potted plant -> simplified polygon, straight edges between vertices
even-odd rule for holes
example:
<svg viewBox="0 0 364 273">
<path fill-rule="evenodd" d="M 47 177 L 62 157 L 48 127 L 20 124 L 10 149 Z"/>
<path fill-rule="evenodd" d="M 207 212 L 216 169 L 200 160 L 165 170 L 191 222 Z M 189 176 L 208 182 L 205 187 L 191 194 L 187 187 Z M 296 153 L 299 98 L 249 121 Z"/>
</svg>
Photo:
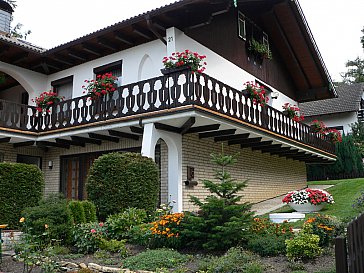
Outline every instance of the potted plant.
<svg viewBox="0 0 364 273">
<path fill-rule="evenodd" d="M 60 96 L 59 97 L 57 93 L 50 91 L 46 91 L 42 93 L 41 93 L 39 97 L 37 97 L 34 99 L 31 100 L 36 103 L 36 110 L 39 112 L 50 112 L 49 107 L 54 104 L 58 103 L 64 99 L 64 97 Z"/>
<path fill-rule="evenodd" d="M 314 120 L 310 123 L 310 128 L 313 133 L 324 133 L 326 129 L 326 126 L 322 121 Z"/>
<path fill-rule="evenodd" d="M 332 129 L 334 128 L 330 129 L 326 129 L 324 132 L 325 135 L 329 137 L 329 138 L 333 143 L 342 142 L 342 137 L 340 132 L 336 129 Z"/>
<path fill-rule="evenodd" d="M 304 120 L 304 116 L 300 111 L 300 110 L 296 105 L 292 105 L 288 103 L 286 103 L 281 107 L 284 109 L 282 113 L 286 116 L 293 120 L 297 122 L 302 121 Z"/>
<path fill-rule="evenodd" d="M 308 188 L 300 190 L 288 192 L 282 200 L 283 203 L 286 203 L 292 208 L 298 212 L 303 212 L 307 213 L 310 212 L 319 211 L 327 204 L 333 204 L 334 202 L 333 196 L 325 190 L 317 189 L 312 189 Z"/>
<path fill-rule="evenodd" d="M 162 61 L 165 69 L 161 69 L 161 74 L 165 75 L 186 69 L 190 69 L 194 73 L 203 73 L 207 64 L 204 60 L 207 57 L 204 55 L 200 55 L 196 52 L 193 52 L 187 49 L 185 51 L 172 53 L 172 56 L 164 57 Z"/>
<path fill-rule="evenodd" d="M 94 100 L 100 98 L 117 90 L 117 85 L 116 83 L 117 77 L 113 76 L 112 73 L 104 73 L 106 74 L 97 75 L 95 80 L 87 80 L 83 81 L 88 85 L 84 85 L 81 87 L 85 90 L 84 91 L 91 100 Z"/>
<path fill-rule="evenodd" d="M 262 43 L 252 38 L 252 39 L 248 41 L 248 52 L 252 55 L 254 56 L 255 60 L 256 61 L 260 64 L 262 64 L 263 60 L 266 59 L 270 60 L 272 59 L 272 55 L 271 51 L 268 46 L 268 45 Z"/>
<path fill-rule="evenodd" d="M 260 86 L 260 85 L 253 82 L 247 82 L 243 85 L 245 85 L 245 89 L 242 91 L 243 95 L 252 99 L 254 105 L 258 104 L 262 106 L 266 105 L 268 103 L 269 99 L 266 95 L 266 92 L 263 86 Z"/>
</svg>

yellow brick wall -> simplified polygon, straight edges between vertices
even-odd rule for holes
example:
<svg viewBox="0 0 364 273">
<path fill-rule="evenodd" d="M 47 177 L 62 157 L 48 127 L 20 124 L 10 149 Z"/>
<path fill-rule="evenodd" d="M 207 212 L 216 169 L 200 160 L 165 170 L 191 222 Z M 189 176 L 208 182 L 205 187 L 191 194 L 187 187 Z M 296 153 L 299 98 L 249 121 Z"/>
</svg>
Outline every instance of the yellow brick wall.
<svg viewBox="0 0 364 273">
<path fill-rule="evenodd" d="M 239 153 L 238 160 L 234 167 L 229 169 L 233 178 L 240 180 L 248 179 L 247 187 L 243 190 L 243 201 L 247 201 L 255 203 L 267 199 L 286 193 L 288 191 L 305 187 L 307 183 L 306 176 L 306 168 L 304 162 L 295 161 L 276 155 L 272 156 L 268 153 L 263 153 L 260 151 L 253 151 L 249 148 L 241 149 L 239 145 L 228 146 L 225 142 L 224 149 L 226 154 L 234 154 Z M 195 167 L 195 180 L 198 181 L 198 185 L 194 187 L 189 187 L 183 186 L 183 210 L 194 210 L 196 209 L 190 201 L 189 194 L 201 198 L 205 197 L 210 193 L 202 187 L 201 179 L 212 179 L 214 175 L 214 170 L 215 166 L 210 162 L 210 155 L 212 152 L 216 153 L 221 151 L 221 143 L 216 143 L 211 139 L 199 139 L 197 134 L 188 134 L 183 137 L 183 168 L 182 173 L 183 177 L 183 181 L 186 180 L 187 172 L 187 166 Z"/>
</svg>

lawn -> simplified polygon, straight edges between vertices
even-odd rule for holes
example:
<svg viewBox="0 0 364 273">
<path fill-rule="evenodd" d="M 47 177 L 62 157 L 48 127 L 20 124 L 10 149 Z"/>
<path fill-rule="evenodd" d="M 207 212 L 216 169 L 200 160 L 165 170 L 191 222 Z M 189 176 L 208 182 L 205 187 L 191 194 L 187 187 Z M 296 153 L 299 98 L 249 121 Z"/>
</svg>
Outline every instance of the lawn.
<svg viewBox="0 0 364 273">
<path fill-rule="evenodd" d="M 353 205 L 355 199 L 361 195 L 361 191 L 364 191 L 364 178 L 360 178 L 356 179 L 333 180 L 319 181 L 308 181 L 308 187 L 314 188 L 315 185 L 335 185 L 327 190 L 334 196 L 335 203 L 331 205 L 327 205 L 322 211 L 322 213 L 332 215 L 344 220 L 353 218 L 359 214 L 357 210 L 353 209 L 352 205 Z M 286 212 L 293 212 L 293 210 L 287 205 L 273 212 L 279 213 Z M 307 214 L 306 218 L 311 216 L 311 214 Z"/>
</svg>

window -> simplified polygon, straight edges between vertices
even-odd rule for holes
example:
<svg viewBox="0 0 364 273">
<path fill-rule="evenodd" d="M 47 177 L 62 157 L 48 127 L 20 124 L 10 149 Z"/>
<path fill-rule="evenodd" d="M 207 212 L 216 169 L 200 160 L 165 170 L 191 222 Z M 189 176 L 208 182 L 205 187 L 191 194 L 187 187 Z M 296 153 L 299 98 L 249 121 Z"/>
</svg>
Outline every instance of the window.
<svg viewBox="0 0 364 273">
<path fill-rule="evenodd" d="M 73 85 L 73 75 L 54 81 L 51 82 L 52 90 L 60 96 L 64 97 L 64 100 L 72 99 Z"/>
<path fill-rule="evenodd" d="M 239 12 L 238 15 L 238 31 L 239 37 L 245 40 L 246 38 L 246 24 L 245 15 L 243 13 Z"/>
<path fill-rule="evenodd" d="M 17 163 L 21 163 L 35 165 L 39 167 L 41 170 L 42 164 L 42 158 L 37 156 L 33 156 L 23 155 L 18 154 L 17 157 Z"/>
<path fill-rule="evenodd" d="M 122 61 L 117 61 L 112 63 L 98 67 L 93 69 L 94 74 L 97 75 L 108 73 L 112 73 L 112 75 L 118 78 L 117 83 L 118 86 L 121 86 L 122 81 Z"/>
</svg>

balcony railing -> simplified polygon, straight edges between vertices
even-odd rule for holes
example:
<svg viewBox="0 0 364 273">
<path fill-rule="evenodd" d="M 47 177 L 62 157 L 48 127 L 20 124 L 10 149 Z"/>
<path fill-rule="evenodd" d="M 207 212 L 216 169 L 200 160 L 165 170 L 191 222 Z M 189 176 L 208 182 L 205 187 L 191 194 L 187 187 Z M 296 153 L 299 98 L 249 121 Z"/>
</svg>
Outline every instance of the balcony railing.
<svg viewBox="0 0 364 273">
<path fill-rule="evenodd" d="M 97 100 L 91 100 L 86 96 L 75 98 L 52 105 L 47 113 L 38 113 L 33 106 L 22 105 L 6 101 L 0 101 L 0 127 L 4 127 L 37 132 L 51 131 L 57 129 L 76 127 L 81 125 L 146 113 L 150 113 L 185 106 L 190 106 L 239 120 L 293 140 L 321 149 L 330 153 L 334 153 L 335 147 L 326 136 L 312 133 L 307 125 L 293 121 L 285 116 L 279 111 L 269 106 L 254 105 L 250 99 L 242 96 L 241 92 L 205 74 L 198 75 L 185 71 L 130 84 L 120 87 L 115 92 Z"/>
</svg>

